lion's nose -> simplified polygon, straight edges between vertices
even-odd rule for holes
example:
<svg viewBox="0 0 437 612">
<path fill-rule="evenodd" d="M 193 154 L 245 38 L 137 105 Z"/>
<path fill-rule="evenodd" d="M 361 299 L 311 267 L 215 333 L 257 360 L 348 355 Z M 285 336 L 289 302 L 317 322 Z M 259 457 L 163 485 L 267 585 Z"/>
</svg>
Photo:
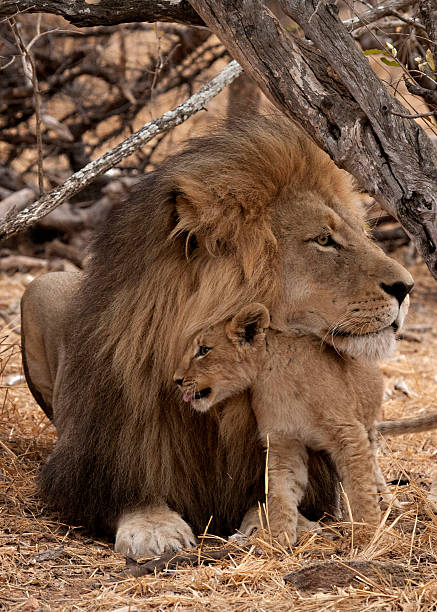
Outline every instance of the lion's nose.
<svg viewBox="0 0 437 612">
<path fill-rule="evenodd" d="M 174 381 L 177 385 L 182 386 L 182 384 L 184 379 L 182 378 L 176 378 L 175 376 Z"/>
<path fill-rule="evenodd" d="M 395 297 L 400 305 L 401 305 L 403 301 L 412 289 L 415 283 L 407 283 L 399 281 L 389 285 L 382 283 L 380 284 L 381 288 L 387 293 Z"/>
</svg>

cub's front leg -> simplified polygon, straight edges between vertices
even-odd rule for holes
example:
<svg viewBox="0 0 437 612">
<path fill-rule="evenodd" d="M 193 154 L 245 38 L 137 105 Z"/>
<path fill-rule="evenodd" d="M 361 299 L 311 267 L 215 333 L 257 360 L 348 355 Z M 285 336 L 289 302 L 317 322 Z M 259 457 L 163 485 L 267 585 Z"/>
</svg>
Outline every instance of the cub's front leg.
<svg viewBox="0 0 437 612">
<path fill-rule="evenodd" d="M 377 454 L 378 450 L 378 433 L 374 425 L 369 431 L 368 434 L 374 458 L 374 462 L 376 471 L 376 483 L 382 509 L 385 510 L 390 506 L 399 510 L 403 510 L 403 503 L 397 500 L 391 493 L 387 484 L 379 463 Z"/>
<path fill-rule="evenodd" d="M 258 505 L 250 507 L 244 516 L 241 524 L 237 532 L 230 537 L 233 539 L 239 539 L 245 536 L 251 536 L 262 527 L 265 527 L 265 518 L 263 510 L 260 517 L 260 506 Z M 318 523 L 308 519 L 298 511 L 297 526 L 297 539 L 299 539 L 302 534 L 309 531 L 319 531 L 319 527 Z"/>
<path fill-rule="evenodd" d="M 270 436 L 268 466 L 268 496 L 267 500 L 268 516 L 268 521 L 272 537 L 282 545 L 288 547 L 294 545 L 297 539 L 298 517 L 298 506 L 303 497 L 307 485 L 308 477 L 307 464 L 308 460 L 306 448 L 299 440 L 290 438 L 285 435 L 275 434 Z"/>
<path fill-rule="evenodd" d="M 327 446 L 336 466 L 351 508 L 353 520 L 374 524 L 379 521 L 381 515 L 378 503 L 377 484 L 379 480 L 380 469 L 376 462 L 375 453 L 370 441 L 368 433 L 363 424 L 357 421 L 357 422 L 329 424 L 324 431 L 329 431 L 330 439 Z"/>
<path fill-rule="evenodd" d="M 196 539 L 189 525 L 181 518 L 179 514 L 171 510 L 165 505 L 158 506 L 146 506 L 124 513 L 118 520 L 114 550 L 131 557 L 160 555 L 165 552 L 171 552 L 194 546 Z"/>
</svg>

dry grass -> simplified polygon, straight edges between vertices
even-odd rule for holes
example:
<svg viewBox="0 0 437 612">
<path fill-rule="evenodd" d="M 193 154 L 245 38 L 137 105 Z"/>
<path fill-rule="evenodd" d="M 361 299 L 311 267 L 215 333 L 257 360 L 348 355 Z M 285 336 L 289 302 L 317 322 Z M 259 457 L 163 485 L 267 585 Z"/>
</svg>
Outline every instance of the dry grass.
<svg viewBox="0 0 437 612">
<path fill-rule="evenodd" d="M 137 609 L 222 610 L 302 610 L 306 612 L 326 610 L 437 610 L 437 518 L 426 498 L 437 450 L 437 433 L 432 432 L 387 439 L 381 450 L 381 463 L 388 480 L 403 479 L 411 483 L 397 488 L 398 499 L 409 502 L 401 513 L 388 513 L 379 529 L 374 533 L 348 525 L 330 527 L 317 534 L 307 534 L 290 555 L 267 540 L 256 539 L 243 548 L 234 547 L 230 555 L 209 565 L 183 566 L 163 572 L 136 577 L 127 573 L 125 558 L 113 552 L 111 542 L 92 540 L 81 528 L 70 528 L 44 506 L 35 493 L 34 476 L 55 442 L 55 433 L 23 383 L 10 386 L 14 376 L 22 374 L 19 350 L 17 304 L 29 276 L 17 274 L 14 278 L 0 277 L 0 316 L 9 323 L 3 330 L 0 350 L 2 383 L 0 405 L 0 602 L 6 610 L 133 610 Z M 384 418 L 398 418 L 436 409 L 437 372 L 434 366 L 437 346 L 437 286 L 422 265 L 411 270 L 417 281 L 407 326 L 423 326 L 408 332 L 422 341 L 401 341 L 397 356 L 382 366 L 387 380 L 388 396 L 384 404 Z M 338 559 L 340 565 L 318 566 L 310 577 L 292 577 L 299 590 L 284 581 L 284 576 L 315 563 Z M 357 565 L 354 569 L 355 581 L 345 587 L 346 566 L 354 559 L 392 563 L 377 566 Z M 395 389 L 403 380 L 410 395 Z M 324 592 L 312 592 L 325 581 Z"/>
</svg>

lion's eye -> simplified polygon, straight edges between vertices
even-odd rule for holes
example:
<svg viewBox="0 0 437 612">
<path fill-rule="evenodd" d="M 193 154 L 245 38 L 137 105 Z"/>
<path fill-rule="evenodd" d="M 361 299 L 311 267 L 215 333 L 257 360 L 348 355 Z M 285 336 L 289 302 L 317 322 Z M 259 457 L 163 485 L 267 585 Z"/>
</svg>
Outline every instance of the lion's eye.
<svg viewBox="0 0 437 612">
<path fill-rule="evenodd" d="M 320 246 L 327 247 L 331 246 L 338 247 L 338 243 L 334 240 L 330 234 L 321 234 L 315 238 L 315 240 Z"/>
<path fill-rule="evenodd" d="M 195 358 L 199 358 L 205 356 L 211 349 L 212 348 L 204 345 L 200 345 L 202 346 L 199 346 L 197 352 L 196 350 Z"/>
</svg>

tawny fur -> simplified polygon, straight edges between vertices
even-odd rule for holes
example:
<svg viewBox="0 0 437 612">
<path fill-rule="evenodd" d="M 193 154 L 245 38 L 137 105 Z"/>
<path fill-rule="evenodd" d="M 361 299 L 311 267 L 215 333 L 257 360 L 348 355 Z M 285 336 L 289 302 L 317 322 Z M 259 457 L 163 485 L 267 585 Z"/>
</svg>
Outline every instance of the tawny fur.
<svg viewBox="0 0 437 612">
<path fill-rule="evenodd" d="M 307 484 L 307 448 L 329 451 L 337 468 L 355 520 L 377 522 L 379 515 L 377 500 L 378 484 L 386 494 L 386 487 L 376 462 L 376 437 L 375 422 L 381 406 L 383 381 L 379 368 L 366 361 L 338 353 L 331 346 L 321 345 L 318 337 L 303 335 L 298 329 L 281 332 L 269 329 L 269 313 L 263 305 L 254 303 L 245 307 L 229 321 L 221 323 L 199 334 L 188 349 L 174 378 L 183 391 L 183 399 L 198 411 L 204 412 L 236 394 L 249 389 L 261 441 L 269 450 L 269 522 L 272 535 L 283 544 L 294 544 L 297 536 L 297 510 Z"/>
<path fill-rule="evenodd" d="M 21 306 L 22 313 L 21 322 L 21 339 L 23 366 L 29 387 L 38 402 L 48 417 L 53 420 L 53 405 L 56 401 L 57 392 L 66 358 L 66 331 L 65 320 L 71 300 L 79 288 L 81 277 L 81 273 L 71 272 L 54 272 L 42 276 L 28 286 L 23 296 Z"/>
<path fill-rule="evenodd" d="M 307 331 L 342 350 L 358 353 L 371 360 L 390 350 L 392 342 L 390 331 L 375 332 L 383 322 L 387 329 L 396 316 L 394 300 L 381 289 L 380 283 L 412 282 L 407 271 L 384 255 L 367 237 L 349 177 L 293 125 L 277 117 L 258 117 L 193 141 L 140 181 L 126 202 L 116 205 L 93 243 L 93 255 L 77 292 L 65 308 L 66 319 L 59 333 L 68 358 L 59 365 L 57 391 L 52 404 L 59 441 L 40 477 L 40 490 L 46 500 L 59 508 L 65 518 L 98 529 L 122 529 L 123 517 L 136 516 L 140 508 L 167 508 L 180 514 L 198 535 L 213 515 L 210 531 L 224 535 L 238 527 L 246 511 L 263 496 L 264 458 L 248 393 L 243 393 L 201 416 L 182 403 L 171 378 L 182 356 L 187 337 L 230 316 L 247 303 L 260 300 L 271 310 L 273 325 L 282 330 L 294 319 Z M 302 508 L 310 519 L 335 509 L 336 477 L 326 454 L 309 453 L 310 480 Z M 308 251 L 309 240 L 330 230 L 345 244 L 325 257 Z M 38 311 L 39 300 L 23 302 L 23 318 L 28 310 Z M 357 337 L 340 335 L 345 326 Z M 159 509 L 156 527 L 166 521 Z"/>
</svg>

